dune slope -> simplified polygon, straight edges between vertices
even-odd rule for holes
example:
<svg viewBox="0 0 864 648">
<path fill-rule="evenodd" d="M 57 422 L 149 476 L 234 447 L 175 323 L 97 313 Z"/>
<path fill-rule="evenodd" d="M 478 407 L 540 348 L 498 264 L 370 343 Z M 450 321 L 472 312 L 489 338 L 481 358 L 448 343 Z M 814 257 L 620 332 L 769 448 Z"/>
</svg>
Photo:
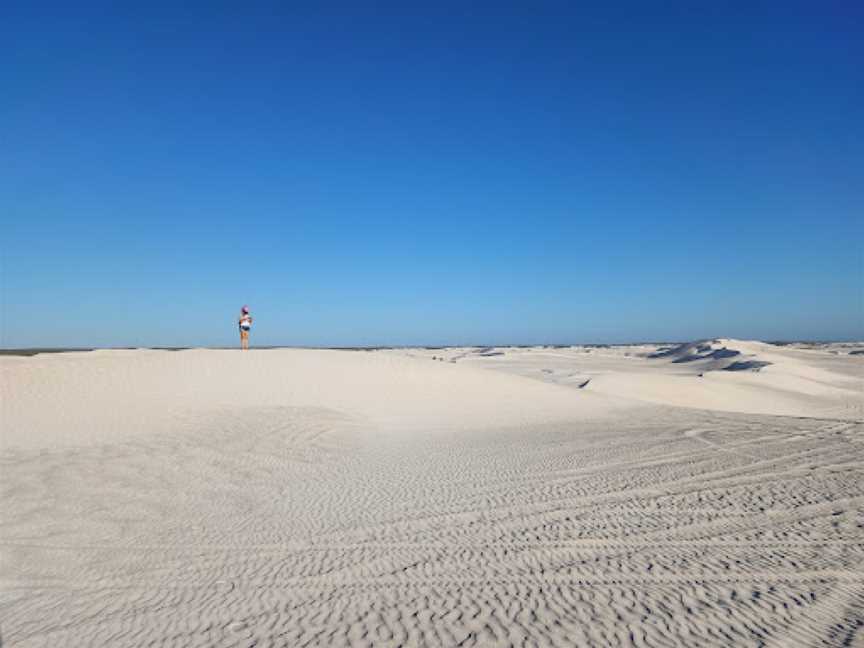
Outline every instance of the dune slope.
<svg viewBox="0 0 864 648">
<path fill-rule="evenodd" d="M 623 401 L 638 401 L 665 405 L 732 412 L 861 420 L 864 416 L 864 357 L 847 354 L 839 358 L 831 349 L 782 347 L 760 342 L 726 339 L 718 339 L 668 346 L 633 346 L 500 348 L 478 353 L 476 349 L 437 350 L 430 353 L 458 363 L 484 367 L 554 383 L 575 387 Z M 428 356 L 430 352 L 402 351 L 413 355 Z"/>
<path fill-rule="evenodd" d="M 406 357 L 366 352 L 279 349 L 254 351 L 244 354 L 231 350 L 197 350 L 174 351 L 118 350 L 38 355 L 34 357 L 0 357 L 0 394 L 3 404 L 3 431 L 0 446 L 41 448 L 101 442 L 174 431 L 179 421 L 215 410 L 277 406 L 329 408 L 379 429 L 454 428 L 542 422 L 601 415 L 622 404 L 592 393 L 576 400 L 564 389 L 535 384 L 516 377 L 469 368 L 423 363 Z"/>
</svg>

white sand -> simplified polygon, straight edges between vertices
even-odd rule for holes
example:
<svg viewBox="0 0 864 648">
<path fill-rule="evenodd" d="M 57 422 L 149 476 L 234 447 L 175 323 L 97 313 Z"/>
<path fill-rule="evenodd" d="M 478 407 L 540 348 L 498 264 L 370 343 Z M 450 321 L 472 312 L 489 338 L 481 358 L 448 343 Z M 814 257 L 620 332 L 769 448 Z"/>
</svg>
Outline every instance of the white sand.
<svg viewBox="0 0 864 648">
<path fill-rule="evenodd" d="M 782 347 L 721 339 L 652 359 L 657 347 L 400 350 L 371 352 L 303 351 L 106 351 L 0 358 L 0 490 L 0 634 L 8 646 L 535 646 L 760 646 L 864 645 L 864 358 L 845 347 Z M 769 362 L 757 371 L 727 371 L 734 362 Z"/>
<path fill-rule="evenodd" d="M 399 350 L 392 352 L 424 357 L 442 357 L 462 364 L 481 365 L 558 384 L 579 385 L 590 379 L 587 391 L 612 397 L 684 407 L 762 414 L 845 418 L 857 420 L 863 419 L 864 355 L 839 357 L 831 353 L 834 347 L 814 350 L 772 346 L 761 342 L 722 339 L 689 346 L 664 358 L 647 358 L 658 350 L 652 346 L 585 347 L 500 349 Z M 728 371 L 723 369 L 735 363 L 752 361 L 770 363 L 757 371 Z M 708 348 L 700 353 L 696 349 L 699 345 Z M 720 352 L 718 358 L 709 357 L 712 352 Z"/>
</svg>

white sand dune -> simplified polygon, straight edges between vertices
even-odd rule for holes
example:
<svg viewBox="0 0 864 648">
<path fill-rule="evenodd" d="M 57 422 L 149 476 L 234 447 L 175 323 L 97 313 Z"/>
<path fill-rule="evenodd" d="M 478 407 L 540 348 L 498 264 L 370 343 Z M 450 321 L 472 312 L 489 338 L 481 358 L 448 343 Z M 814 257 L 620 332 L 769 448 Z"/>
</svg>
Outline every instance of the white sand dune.
<svg viewBox="0 0 864 648">
<path fill-rule="evenodd" d="M 479 365 L 559 384 L 579 386 L 590 380 L 587 391 L 616 398 L 676 406 L 736 412 L 859 420 L 863 418 L 862 395 L 864 388 L 864 357 L 847 355 L 840 359 L 828 349 L 818 350 L 780 347 L 760 342 L 725 339 L 720 339 L 663 347 L 645 346 L 483 349 L 464 349 L 402 352 L 417 356 L 435 356 L 465 364 Z"/>
<path fill-rule="evenodd" d="M 598 394 L 586 394 L 576 400 L 566 389 L 552 389 L 514 377 L 470 368 L 420 363 L 402 356 L 369 352 L 276 349 L 255 351 L 242 355 L 232 350 L 192 350 L 172 352 L 148 350 L 117 350 L 2 358 L 3 433 L 0 447 L 38 447 L 85 444 L 174 431 L 177 421 L 219 408 L 294 407 L 325 407 L 380 429 L 398 430 L 477 427 L 539 423 L 602 415 L 623 404 Z"/>
<path fill-rule="evenodd" d="M 0 357 L 0 492 L 0 634 L 10 646 L 864 646 L 864 436 L 861 423 L 863 358 L 822 348 L 779 347 L 729 339 L 651 359 L 659 347 L 392 350 L 371 352 L 291 350 L 251 351 L 123 351 Z M 733 361 L 770 362 L 756 371 L 726 371 Z M 724 347 L 739 354 L 707 356 Z"/>
</svg>

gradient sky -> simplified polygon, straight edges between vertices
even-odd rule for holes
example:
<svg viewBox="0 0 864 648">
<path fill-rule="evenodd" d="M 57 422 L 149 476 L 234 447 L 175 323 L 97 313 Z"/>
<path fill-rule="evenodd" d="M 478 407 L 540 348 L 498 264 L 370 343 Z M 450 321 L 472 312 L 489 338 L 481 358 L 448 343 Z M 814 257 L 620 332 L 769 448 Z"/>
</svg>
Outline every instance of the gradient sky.
<svg viewBox="0 0 864 648">
<path fill-rule="evenodd" d="M 132 9 L 105 2 L 7 5 L 0 27 L 0 209 L 2 224 L 2 346 L 235 345 L 237 310 L 247 302 L 257 318 L 252 343 L 302 345 L 620 342 L 725 336 L 769 339 L 864 338 L 864 224 L 864 10 L 856 3 L 569 3 L 390 3 L 140 3 Z"/>
</svg>

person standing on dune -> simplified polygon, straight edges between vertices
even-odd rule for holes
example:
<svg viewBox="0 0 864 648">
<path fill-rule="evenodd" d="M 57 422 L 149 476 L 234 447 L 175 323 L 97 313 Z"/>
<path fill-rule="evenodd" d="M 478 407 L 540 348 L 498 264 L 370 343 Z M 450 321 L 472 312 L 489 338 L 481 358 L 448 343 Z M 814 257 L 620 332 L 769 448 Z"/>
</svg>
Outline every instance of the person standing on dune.
<svg viewBox="0 0 864 648">
<path fill-rule="evenodd" d="M 240 334 L 241 346 L 241 350 L 249 350 L 249 334 L 253 319 L 249 311 L 249 307 L 244 305 L 241 310 L 241 313 L 238 322 Z"/>
</svg>

